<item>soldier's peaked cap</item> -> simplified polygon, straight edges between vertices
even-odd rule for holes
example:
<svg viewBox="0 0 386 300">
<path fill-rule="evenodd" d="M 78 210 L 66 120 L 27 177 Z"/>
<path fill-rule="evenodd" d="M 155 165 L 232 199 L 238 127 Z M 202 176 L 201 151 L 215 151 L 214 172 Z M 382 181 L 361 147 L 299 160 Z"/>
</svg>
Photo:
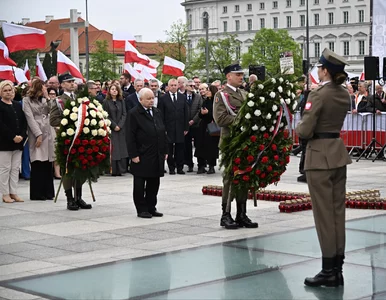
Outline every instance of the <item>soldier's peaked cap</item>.
<svg viewBox="0 0 386 300">
<path fill-rule="evenodd" d="M 59 75 L 59 77 L 58 78 L 60 83 L 68 81 L 74 81 L 75 79 L 71 74 L 67 73 Z"/>
<path fill-rule="evenodd" d="M 347 61 L 341 56 L 338 55 L 329 49 L 325 48 L 322 53 L 321 58 L 320 56 L 319 63 L 315 66 L 319 67 L 323 67 L 322 66 L 326 68 L 332 73 L 339 73 L 344 72 L 345 65 L 348 65 Z"/>
<path fill-rule="evenodd" d="M 223 71 L 224 75 L 227 75 L 229 73 L 244 73 L 244 72 L 242 68 L 238 62 L 234 63 L 226 67 L 225 67 Z"/>
</svg>

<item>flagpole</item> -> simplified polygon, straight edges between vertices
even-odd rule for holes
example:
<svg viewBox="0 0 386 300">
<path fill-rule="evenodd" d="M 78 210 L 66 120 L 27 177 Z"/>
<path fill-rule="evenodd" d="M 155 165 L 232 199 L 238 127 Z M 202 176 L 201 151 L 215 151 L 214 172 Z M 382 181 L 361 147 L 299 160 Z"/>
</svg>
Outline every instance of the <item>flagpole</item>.
<svg viewBox="0 0 386 300">
<path fill-rule="evenodd" d="M 113 72 L 116 73 L 115 59 L 114 57 L 113 64 Z M 113 54 L 115 58 L 115 51 L 114 40 L 112 41 L 113 45 Z"/>
</svg>

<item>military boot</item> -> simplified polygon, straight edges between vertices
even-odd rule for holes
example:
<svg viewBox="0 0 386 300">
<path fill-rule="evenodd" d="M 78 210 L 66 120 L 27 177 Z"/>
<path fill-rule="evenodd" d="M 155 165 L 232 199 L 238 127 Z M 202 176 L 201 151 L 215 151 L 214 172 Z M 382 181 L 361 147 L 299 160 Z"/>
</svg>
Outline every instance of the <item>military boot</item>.
<svg viewBox="0 0 386 300">
<path fill-rule="evenodd" d="M 231 215 L 231 213 L 226 211 L 226 203 L 223 203 L 222 206 L 222 216 L 220 222 L 220 226 L 224 227 L 227 229 L 237 229 L 238 227 L 238 226 L 233 219 Z"/>
<path fill-rule="evenodd" d="M 342 267 L 344 263 L 344 260 L 345 256 L 343 255 L 337 255 L 335 258 L 335 265 L 334 269 L 336 273 L 338 284 L 338 285 L 343 286 L 344 286 L 344 282 L 343 271 Z"/>
<path fill-rule="evenodd" d="M 87 204 L 82 198 L 82 188 L 80 187 L 81 188 L 76 188 L 76 192 L 77 204 L 79 207 L 79 208 L 84 209 L 91 209 L 92 207 L 92 205 L 91 204 Z"/>
<path fill-rule="evenodd" d="M 73 196 L 72 189 L 68 189 L 70 190 L 65 190 L 65 192 L 67 199 L 67 209 L 70 210 L 77 210 L 79 209 L 78 205 Z"/>
<path fill-rule="evenodd" d="M 246 212 L 246 202 L 242 203 L 237 203 L 237 212 L 235 221 L 238 225 L 239 227 L 252 228 L 257 228 L 259 223 L 253 222 L 247 217 Z"/>
<path fill-rule="evenodd" d="M 339 285 L 338 278 L 335 267 L 336 263 L 336 259 L 335 257 L 331 258 L 327 258 L 323 257 L 322 260 L 322 270 L 314 277 L 306 278 L 304 282 L 305 285 L 313 287 L 325 286 L 330 287 L 338 287 Z"/>
</svg>

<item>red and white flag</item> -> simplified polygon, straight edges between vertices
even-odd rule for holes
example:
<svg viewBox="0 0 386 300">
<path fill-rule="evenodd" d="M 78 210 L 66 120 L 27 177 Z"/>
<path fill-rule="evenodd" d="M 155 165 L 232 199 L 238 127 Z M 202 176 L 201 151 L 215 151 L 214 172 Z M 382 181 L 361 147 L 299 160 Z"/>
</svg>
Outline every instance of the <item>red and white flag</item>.
<svg viewBox="0 0 386 300">
<path fill-rule="evenodd" d="M 18 65 L 13 60 L 9 58 L 9 53 L 8 48 L 1 40 L 0 42 L 0 65 L 5 65 L 14 66 Z"/>
<path fill-rule="evenodd" d="M 319 84 L 320 81 L 318 75 L 318 68 L 315 66 L 314 66 L 309 75 L 311 80 L 311 83 L 315 84 Z"/>
<path fill-rule="evenodd" d="M 39 29 L 31 27 L 7 23 L 3 23 L 2 28 L 5 40 L 10 52 L 14 52 L 24 50 L 31 50 L 36 49 L 45 48 L 46 41 L 45 36 L 46 31 Z"/>
<path fill-rule="evenodd" d="M 24 69 L 24 73 L 25 77 L 29 80 L 31 79 L 31 75 L 28 63 L 28 59 L 26 59 L 25 67 Z"/>
<path fill-rule="evenodd" d="M 157 70 L 155 68 L 151 68 L 148 64 L 147 66 L 141 64 L 135 63 L 134 65 L 134 69 L 140 73 L 144 70 L 145 70 L 154 77 L 158 76 L 157 75 Z"/>
<path fill-rule="evenodd" d="M 149 63 L 149 58 L 145 55 L 140 54 L 136 48 L 133 45 L 126 41 L 125 52 L 124 62 L 126 63 L 137 62 L 135 63 L 140 63 L 146 65 Z"/>
<path fill-rule="evenodd" d="M 36 76 L 37 76 L 43 81 L 47 81 L 47 77 L 43 67 L 40 60 L 39 55 L 39 53 L 37 53 L 36 60 Z"/>
<path fill-rule="evenodd" d="M 135 38 L 131 33 L 120 31 L 113 31 L 113 35 L 112 33 L 113 39 L 113 47 L 116 48 L 125 48 L 125 42 L 127 41 L 133 45 L 135 47 L 136 47 L 136 43 Z"/>
<path fill-rule="evenodd" d="M 154 77 L 156 76 L 154 76 L 148 72 L 148 69 L 144 68 L 143 68 L 141 72 L 141 76 L 145 79 L 144 80 L 148 82 L 148 81 L 153 79 L 158 81 L 159 86 L 163 85 L 161 84 L 163 83 Z"/>
<path fill-rule="evenodd" d="M 58 74 L 62 74 L 68 72 L 69 72 L 73 77 L 81 79 L 84 83 L 86 81 L 76 65 L 66 56 L 60 51 L 57 51 L 57 72 Z"/>
<path fill-rule="evenodd" d="M 26 82 L 29 80 L 25 77 L 24 73 L 24 69 L 23 71 L 22 69 L 10 66 L 4 66 L 0 65 L 0 79 L 7 80 L 14 82 L 16 81 L 18 83 Z"/>
<path fill-rule="evenodd" d="M 124 65 L 124 70 L 127 74 L 128 72 L 134 80 L 137 79 L 142 79 L 142 76 L 130 65 L 132 64 L 126 63 Z"/>
<path fill-rule="evenodd" d="M 175 76 L 183 76 L 184 74 L 183 72 L 185 68 L 185 64 L 177 60 L 171 58 L 165 55 L 164 62 L 162 73 L 165 74 Z"/>
<path fill-rule="evenodd" d="M 365 73 L 364 68 L 361 74 L 360 73 L 359 79 L 360 81 L 364 81 L 365 79 Z"/>
</svg>

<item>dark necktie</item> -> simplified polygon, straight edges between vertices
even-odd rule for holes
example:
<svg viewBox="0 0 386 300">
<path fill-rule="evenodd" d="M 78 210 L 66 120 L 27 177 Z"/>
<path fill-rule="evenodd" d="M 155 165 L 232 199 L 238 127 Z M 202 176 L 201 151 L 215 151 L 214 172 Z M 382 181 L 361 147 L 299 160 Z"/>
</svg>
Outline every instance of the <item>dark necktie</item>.
<svg viewBox="0 0 386 300">
<path fill-rule="evenodd" d="M 149 108 L 150 109 L 146 109 L 147 113 L 152 117 L 151 109 Z"/>
<path fill-rule="evenodd" d="M 74 96 L 75 95 L 71 93 L 71 96 L 70 96 L 72 100 L 75 100 Z"/>
<path fill-rule="evenodd" d="M 192 95 L 188 95 L 187 101 L 190 106 L 192 103 Z"/>
<path fill-rule="evenodd" d="M 173 92 L 172 97 L 173 103 L 177 102 L 176 101 L 176 98 L 174 93 Z"/>
</svg>

